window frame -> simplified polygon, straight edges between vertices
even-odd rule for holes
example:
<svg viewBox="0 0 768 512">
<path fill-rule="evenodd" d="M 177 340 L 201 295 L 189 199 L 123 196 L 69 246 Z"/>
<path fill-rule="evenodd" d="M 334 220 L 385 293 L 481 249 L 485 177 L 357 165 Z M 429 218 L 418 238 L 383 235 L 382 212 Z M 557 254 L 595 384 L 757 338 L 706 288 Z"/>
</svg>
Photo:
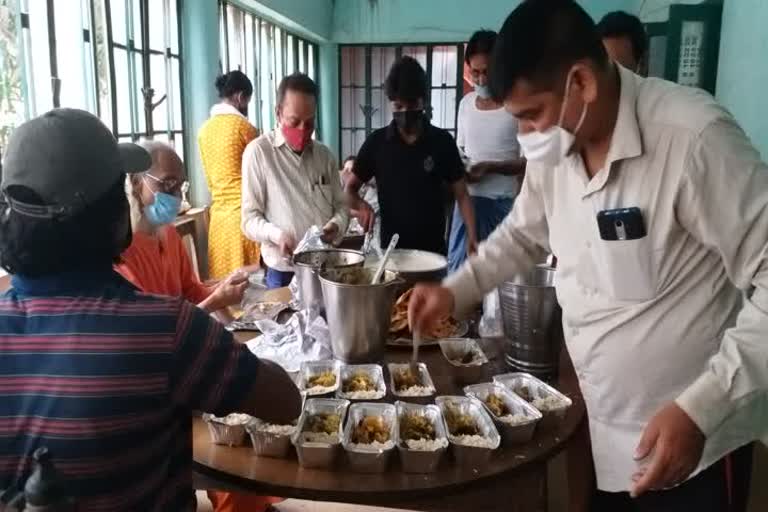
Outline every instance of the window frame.
<svg viewBox="0 0 768 512">
<path fill-rule="evenodd" d="M 463 96 L 463 73 L 465 45 L 466 41 L 407 43 L 365 43 L 343 44 L 338 45 L 338 106 L 338 146 L 339 156 L 344 154 L 343 140 L 345 131 L 353 133 L 363 129 L 367 138 L 376 129 L 372 125 L 372 94 L 374 90 L 381 90 L 383 95 L 384 84 L 372 84 L 372 54 L 374 48 L 382 49 L 389 48 L 395 48 L 395 62 L 402 57 L 404 48 L 415 47 L 425 47 L 427 59 L 425 69 L 428 82 L 428 96 L 425 108 L 431 119 L 432 109 L 432 93 L 436 90 L 442 90 L 455 89 L 456 93 L 454 116 L 454 129 L 446 129 L 456 137 L 458 108 Z M 432 83 L 432 73 L 433 53 L 434 47 L 456 47 L 456 82 L 454 86 L 443 84 L 436 86 Z M 364 53 L 365 71 L 364 85 L 343 85 L 343 52 L 345 48 L 361 48 L 365 49 Z M 366 109 L 362 112 L 365 118 L 365 126 L 343 126 L 343 94 L 345 89 L 363 89 Z"/>
</svg>

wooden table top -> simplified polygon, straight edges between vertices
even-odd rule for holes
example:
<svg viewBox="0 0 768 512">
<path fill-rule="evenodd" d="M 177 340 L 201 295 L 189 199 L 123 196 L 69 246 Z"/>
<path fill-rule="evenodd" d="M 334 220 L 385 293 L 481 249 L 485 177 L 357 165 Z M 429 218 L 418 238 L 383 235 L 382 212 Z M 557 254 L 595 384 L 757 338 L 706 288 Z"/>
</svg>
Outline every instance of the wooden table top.
<svg viewBox="0 0 768 512">
<path fill-rule="evenodd" d="M 537 431 L 532 441 L 521 445 L 502 445 L 494 454 L 489 465 L 484 468 L 458 467 L 450 456 L 446 456 L 437 471 L 431 474 L 404 474 L 400 468 L 399 458 L 395 452 L 387 472 L 380 474 L 367 474 L 353 473 L 346 468 L 343 456 L 334 470 L 301 469 L 293 449 L 288 459 L 257 458 L 249 444 L 242 447 L 231 447 L 215 445 L 211 442 L 206 425 L 199 419 L 195 419 L 193 437 L 194 459 L 197 471 L 206 476 L 228 484 L 230 488 L 271 495 L 327 501 L 338 501 L 362 503 L 386 503 L 395 497 L 399 500 L 418 499 L 459 492 L 474 484 L 488 484 L 497 479 L 526 470 L 526 466 L 542 462 L 556 455 L 575 431 L 584 417 L 585 409 L 574 371 L 564 350 L 560 376 L 555 386 L 573 400 L 573 405 L 557 428 L 549 431 Z M 453 368 L 444 358 L 438 347 L 424 348 L 420 352 L 420 360 L 426 363 L 439 395 L 462 395 L 463 384 L 456 382 Z M 481 344 L 490 360 L 479 383 L 490 381 L 493 375 L 510 371 L 503 361 L 500 341 L 482 340 Z M 387 380 L 386 362 L 409 362 L 410 350 L 388 349 L 383 363 Z M 238 333 L 238 339 L 242 341 L 253 337 L 253 333 Z M 394 398 L 388 391 L 386 402 L 393 402 Z"/>
</svg>

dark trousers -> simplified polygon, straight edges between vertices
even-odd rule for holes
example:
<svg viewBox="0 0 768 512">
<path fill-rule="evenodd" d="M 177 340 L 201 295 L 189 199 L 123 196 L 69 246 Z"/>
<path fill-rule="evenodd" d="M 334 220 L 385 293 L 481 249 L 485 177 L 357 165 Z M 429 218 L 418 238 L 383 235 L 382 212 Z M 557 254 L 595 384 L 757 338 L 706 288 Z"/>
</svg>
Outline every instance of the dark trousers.
<svg viewBox="0 0 768 512">
<path fill-rule="evenodd" d="M 294 272 L 285 272 L 273 269 L 268 267 L 266 270 L 265 282 L 268 289 L 272 289 L 281 288 L 289 285 L 294 275 Z"/>
<path fill-rule="evenodd" d="M 636 499 L 632 499 L 628 493 L 613 493 L 597 491 L 592 503 L 592 512 L 746 512 L 751 480 L 753 446 L 750 444 L 733 452 L 693 478 L 672 489 L 650 492 Z"/>
</svg>

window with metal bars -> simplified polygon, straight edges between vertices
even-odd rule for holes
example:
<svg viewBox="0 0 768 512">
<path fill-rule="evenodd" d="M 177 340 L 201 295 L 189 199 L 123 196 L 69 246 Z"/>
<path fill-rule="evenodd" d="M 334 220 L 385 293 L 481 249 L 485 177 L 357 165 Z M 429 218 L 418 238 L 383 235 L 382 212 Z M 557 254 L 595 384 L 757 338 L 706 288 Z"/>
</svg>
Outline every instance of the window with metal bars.
<svg viewBox="0 0 768 512">
<path fill-rule="evenodd" d="M 340 158 L 356 154 L 367 136 L 374 130 L 386 126 L 392 119 L 392 110 L 384 89 L 384 82 L 392 64 L 403 55 L 408 55 L 418 60 L 426 72 L 430 89 L 427 108 L 433 124 L 450 132 L 455 136 L 458 106 L 463 94 L 462 72 L 463 68 L 464 42 L 415 45 L 341 45 L 339 51 L 340 88 L 339 93 Z"/>
<path fill-rule="evenodd" d="M 184 155 L 179 12 L 181 0 L 0 0 L 0 130 L 0 152 L 14 126 L 56 107 L 80 108 L 97 114 L 113 131 L 120 140 L 137 140 L 150 137 L 172 143 L 180 154 Z"/>
<path fill-rule="evenodd" d="M 265 20 L 256 15 L 230 3 L 222 0 L 219 5 L 220 49 L 221 47 L 220 68 L 222 72 L 240 70 L 248 76 L 254 85 L 254 91 L 249 110 L 249 117 L 252 124 L 262 130 L 268 130 L 275 125 L 275 105 L 276 89 L 283 77 L 295 72 L 303 72 L 316 81 L 318 80 L 319 52 L 318 45 Z M 315 125 L 320 126 L 318 110 L 318 120 Z"/>
</svg>

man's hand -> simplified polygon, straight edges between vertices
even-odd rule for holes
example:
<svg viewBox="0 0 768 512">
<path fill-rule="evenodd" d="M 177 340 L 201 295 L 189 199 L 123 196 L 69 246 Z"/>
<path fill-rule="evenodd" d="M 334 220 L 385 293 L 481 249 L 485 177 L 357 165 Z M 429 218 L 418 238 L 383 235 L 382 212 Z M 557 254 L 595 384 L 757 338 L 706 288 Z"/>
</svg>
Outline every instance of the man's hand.
<svg viewBox="0 0 768 512">
<path fill-rule="evenodd" d="M 448 316 L 452 313 L 455 303 L 455 299 L 453 293 L 447 288 L 437 285 L 417 285 L 411 297 L 409 305 L 409 323 L 412 330 L 417 330 L 423 332 L 431 327 L 437 320 Z"/>
<path fill-rule="evenodd" d="M 668 488 L 681 483 L 695 470 L 699 462 L 704 448 L 705 436 L 685 412 L 675 402 L 666 406 L 652 418 L 645 428 L 635 454 L 635 459 L 640 460 L 652 455 L 650 462 L 633 477 L 633 484 L 630 492 L 633 497 L 637 497 L 650 490 L 658 490 Z"/>
<path fill-rule="evenodd" d="M 373 230 L 375 222 L 375 213 L 371 206 L 366 201 L 360 200 L 356 206 L 351 211 L 352 216 L 356 218 L 363 229 L 367 233 Z"/>
<path fill-rule="evenodd" d="M 478 182 L 487 175 L 493 172 L 494 168 L 494 162 L 479 162 L 471 166 L 468 171 L 467 181 L 470 183 L 474 183 Z"/>
<path fill-rule="evenodd" d="M 467 253 L 470 257 L 471 256 L 475 255 L 477 252 L 479 243 L 477 241 L 474 237 L 469 237 L 468 235 L 467 240 Z"/>
<path fill-rule="evenodd" d="M 278 240 L 277 245 L 280 252 L 283 257 L 290 258 L 296 248 L 297 242 L 294 236 L 286 232 L 282 232 Z"/>
<path fill-rule="evenodd" d="M 339 226 L 334 222 L 329 222 L 322 228 L 322 233 L 321 240 L 325 243 L 333 243 L 339 235 Z"/>
<path fill-rule="evenodd" d="M 246 272 L 240 271 L 236 271 L 228 276 L 217 285 L 209 298 L 207 306 L 213 312 L 231 306 L 238 305 L 242 302 L 245 291 L 249 284 L 248 280 L 249 276 Z"/>
</svg>

